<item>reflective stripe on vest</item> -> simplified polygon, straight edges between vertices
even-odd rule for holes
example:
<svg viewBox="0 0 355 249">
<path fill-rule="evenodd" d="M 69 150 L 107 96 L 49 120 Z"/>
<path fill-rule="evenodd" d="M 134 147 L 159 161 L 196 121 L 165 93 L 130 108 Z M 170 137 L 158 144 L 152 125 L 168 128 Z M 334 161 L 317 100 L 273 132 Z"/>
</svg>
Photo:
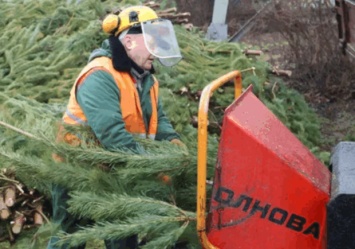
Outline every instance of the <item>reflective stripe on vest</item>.
<svg viewBox="0 0 355 249">
<path fill-rule="evenodd" d="M 121 72 L 117 71 L 113 68 L 111 59 L 107 57 L 99 57 L 90 62 L 81 72 L 75 82 L 71 90 L 68 106 L 63 118 L 64 123 L 69 124 L 76 125 L 80 124 L 83 125 L 87 124 L 87 119 L 76 99 L 76 90 L 89 74 L 97 70 L 104 70 L 112 75 L 120 92 L 120 104 L 123 121 L 124 121 L 126 130 L 132 134 L 135 134 L 147 138 L 154 139 L 157 131 L 158 119 L 157 111 L 158 95 L 158 83 L 156 80 L 150 90 L 150 95 L 152 107 L 152 113 L 149 124 L 148 131 L 146 129 L 143 117 L 143 113 L 141 107 L 139 95 L 132 78 L 130 74 L 126 72 Z"/>
<path fill-rule="evenodd" d="M 76 116 L 76 115 L 71 113 L 69 109 L 67 109 L 65 113 L 67 116 L 79 124 L 86 125 L 87 123 L 87 121 L 86 120 L 82 120 L 81 118 Z"/>
</svg>

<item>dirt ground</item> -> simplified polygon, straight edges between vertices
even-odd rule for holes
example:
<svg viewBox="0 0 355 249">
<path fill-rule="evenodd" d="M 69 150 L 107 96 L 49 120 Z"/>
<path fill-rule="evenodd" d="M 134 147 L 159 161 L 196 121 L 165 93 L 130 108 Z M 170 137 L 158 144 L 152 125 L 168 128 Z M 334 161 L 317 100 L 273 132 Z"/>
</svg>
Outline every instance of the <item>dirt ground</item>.
<svg viewBox="0 0 355 249">
<path fill-rule="evenodd" d="M 309 87 L 304 83 L 300 89 L 298 82 L 291 77 L 284 77 L 285 84 L 300 91 L 304 96 L 306 100 L 319 116 L 322 122 L 321 132 L 323 139 L 322 150 L 331 151 L 334 146 L 341 141 L 348 140 L 355 140 L 355 128 L 353 124 L 355 123 L 355 97 L 345 98 L 342 96 L 327 94 L 321 91 L 317 91 L 313 88 Z M 272 27 L 260 27 L 264 30 L 260 32 L 260 28 L 253 28 L 240 40 L 263 51 L 262 59 L 266 60 L 273 66 L 283 69 L 288 70 L 288 59 L 284 52 L 288 45 L 287 43 L 279 33 L 273 31 Z M 212 19 L 213 4 L 214 0 L 176 0 L 176 5 L 179 11 L 184 12 L 188 11 L 192 13 L 190 20 L 194 25 L 206 30 Z M 236 1 L 231 0 L 228 12 L 227 19 L 230 36 L 240 29 L 257 11 L 258 6 L 254 6 L 257 1 L 242 0 Z M 199 15 L 193 14 L 198 12 Z"/>
</svg>

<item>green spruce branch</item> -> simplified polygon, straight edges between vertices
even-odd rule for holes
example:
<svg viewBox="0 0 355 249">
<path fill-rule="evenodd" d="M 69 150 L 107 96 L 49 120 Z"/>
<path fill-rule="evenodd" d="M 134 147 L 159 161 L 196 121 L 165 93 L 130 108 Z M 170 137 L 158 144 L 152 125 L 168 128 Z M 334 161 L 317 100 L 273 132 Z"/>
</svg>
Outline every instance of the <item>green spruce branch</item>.
<svg viewBox="0 0 355 249">
<path fill-rule="evenodd" d="M 138 234 L 148 238 L 150 242 L 155 240 L 155 247 L 158 243 L 159 248 L 166 248 L 166 239 L 157 240 L 157 238 L 165 237 L 166 234 L 176 233 L 176 235 L 181 235 L 186 228 L 189 222 L 195 219 L 195 217 L 178 216 L 174 217 L 169 217 L 153 215 L 149 216 L 140 216 L 135 218 L 131 218 L 124 221 L 101 222 L 89 227 L 84 227 L 79 231 L 73 234 L 64 234 L 60 235 L 61 240 L 60 240 L 59 244 L 64 244 L 66 243 L 71 246 L 76 246 L 82 244 L 95 237 L 95 238 L 103 240 L 121 239 Z M 170 244 L 176 243 L 173 239 L 169 240 Z M 178 238 L 178 236 L 174 236 L 174 238 Z M 149 246 L 145 248 L 153 248 Z M 183 227 L 183 229 L 179 228 Z"/>
<path fill-rule="evenodd" d="M 76 215 L 80 215 L 84 217 L 99 221 L 106 220 L 115 220 L 117 219 L 124 220 L 130 217 L 135 217 L 143 215 L 141 214 L 148 215 L 171 216 L 179 216 L 194 217 L 195 214 L 187 211 L 185 211 L 176 206 L 166 202 L 144 196 L 136 197 L 130 196 L 126 194 L 105 194 L 99 195 L 87 192 L 74 192 L 70 194 L 72 198 L 68 202 L 70 207 L 69 211 Z"/>
</svg>

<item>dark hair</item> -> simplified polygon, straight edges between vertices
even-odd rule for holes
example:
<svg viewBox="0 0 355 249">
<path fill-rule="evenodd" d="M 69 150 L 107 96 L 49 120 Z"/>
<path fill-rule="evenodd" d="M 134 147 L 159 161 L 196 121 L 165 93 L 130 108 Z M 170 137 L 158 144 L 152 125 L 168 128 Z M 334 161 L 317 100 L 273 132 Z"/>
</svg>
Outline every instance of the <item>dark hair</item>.
<svg viewBox="0 0 355 249">
<path fill-rule="evenodd" d="M 129 29 L 127 33 L 128 34 L 140 34 L 142 33 L 142 29 L 140 25 L 138 26 L 134 26 Z"/>
</svg>

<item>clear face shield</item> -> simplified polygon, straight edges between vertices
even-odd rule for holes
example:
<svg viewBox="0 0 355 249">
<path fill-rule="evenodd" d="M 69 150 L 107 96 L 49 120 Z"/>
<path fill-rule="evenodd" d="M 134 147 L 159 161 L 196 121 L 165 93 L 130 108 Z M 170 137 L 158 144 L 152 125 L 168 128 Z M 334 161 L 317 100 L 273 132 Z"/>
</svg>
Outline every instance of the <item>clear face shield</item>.
<svg viewBox="0 0 355 249">
<path fill-rule="evenodd" d="M 170 20 L 160 19 L 155 20 L 142 23 L 141 24 L 145 45 L 149 52 L 159 60 L 162 65 L 171 67 L 177 64 L 182 58 L 178 44 L 176 38 L 173 26 Z"/>
</svg>

